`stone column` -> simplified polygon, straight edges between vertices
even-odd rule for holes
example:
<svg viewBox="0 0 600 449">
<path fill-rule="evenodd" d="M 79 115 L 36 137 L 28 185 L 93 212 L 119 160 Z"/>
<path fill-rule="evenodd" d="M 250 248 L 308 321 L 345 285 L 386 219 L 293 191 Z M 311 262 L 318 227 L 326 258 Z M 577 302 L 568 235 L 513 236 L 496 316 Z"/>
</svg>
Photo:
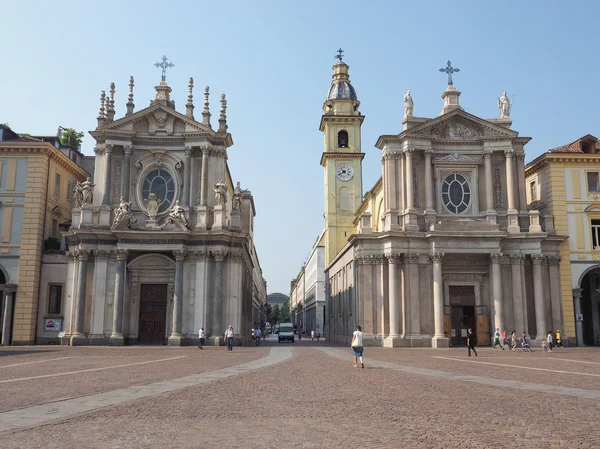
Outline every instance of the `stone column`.
<svg viewBox="0 0 600 449">
<path fill-rule="evenodd" d="M 95 261 L 94 266 L 94 276 L 92 296 L 92 304 L 90 336 L 91 339 L 96 339 L 99 344 L 104 337 L 104 323 L 106 295 L 106 288 L 108 261 L 109 252 L 104 250 L 94 250 Z"/>
<path fill-rule="evenodd" d="M 560 256 L 550 256 L 547 258 L 549 267 L 550 295 L 552 315 L 552 330 L 556 331 L 557 329 L 564 330 L 563 321 L 563 316 L 561 306 L 561 292 L 560 271 L 559 269 L 561 258 Z"/>
<path fill-rule="evenodd" d="M 105 144 L 105 161 L 104 184 L 104 188 L 102 201 L 102 205 L 110 205 L 110 197 L 111 175 L 111 165 L 113 148 L 113 144 Z"/>
<path fill-rule="evenodd" d="M 405 287 L 403 307 L 404 316 L 403 331 L 404 338 L 410 338 L 416 341 L 411 341 L 410 345 L 419 344 L 418 340 L 422 340 L 420 321 L 420 306 L 421 296 L 419 290 L 419 259 L 420 257 L 418 253 L 407 253 L 404 258 L 405 262 L 404 283 L 407 284 L 408 289 Z"/>
<path fill-rule="evenodd" d="M 548 331 L 545 317 L 544 302 L 544 295 L 542 275 L 542 264 L 544 256 L 541 254 L 531 254 L 533 265 L 534 300 L 535 304 L 536 326 L 536 339 L 540 341 L 542 340 Z"/>
<path fill-rule="evenodd" d="M 13 294 L 16 289 L 8 287 L 8 285 L 5 285 L 4 293 L 3 298 L 3 310 L 2 335 L 2 339 L 1 343 L 4 347 L 10 345 L 11 339 L 12 328 L 13 306 Z"/>
<path fill-rule="evenodd" d="M 501 333 L 504 329 L 502 305 L 502 285 L 500 260 L 503 254 L 499 252 L 497 253 L 490 253 L 490 257 L 492 281 L 492 299 L 494 307 L 494 319 L 493 328 L 499 328 Z"/>
<path fill-rule="evenodd" d="M 432 347 L 437 348 L 448 347 L 449 343 L 448 339 L 444 333 L 444 309 L 442 283 L 442 260 L 444 253 L 433 252 L 429 255 L 433 263 L 433 303 L 434 309 L 434 336 L 432 339 Z"/>
<path fill-rule="evenodd" d="M 168 339 L 168 346 L 181 346 L 183 338 L 182 333 L 182 317 L 183 295 L 183 264 L 187 253 L 186 249 L 173 251 L 176 262 L 174 287 L 173 308 L 172 320 L 173 322 L 171 334 Z"/>
<path fill-rule="evenodd" d="M 515 196 L 514 171 L 514 165 L 513 158 L 514 152 L 512 148 L 505 150 L 506 174 L 506 184 L 508 204 L 507 213 L 508 223 L 507 232 L 512 233 L 516 233 L 520 232 L 520 228 L 518 220 L 518 214 L 515 202 Z"/>
<path fill-rule="evenodd" d="M 429 226 L 435 223 L 435 218 L 434 197 L 433 192 L 434 178 L 432 172 L 432 164 L 431 159 L 433 150 L 429 149 L 424 150 L 425 164 L 425 195 L 426 197 L 425 212 L 426 230 L 429 230 Z"/>
<path fill-rule="evenodd" d="M 406 207 L 404 225 L 405 231 L 419 231 L 419 227 L 417 223 L 417 219 L 416 212 L 414 208 L 413 187 L 413 171 L 412 154 L 415 150 L 412 148 L 404 149 L 405 157 L 405 177 L 406 181 L 404 185 L 404 189 L 406 192 Z"/>
<path fill-rule="evenodd" d="M 210 151 L 208 147 L 202 147 L 202 155 L 201 178 L 201 191 L 200 206 L 207 206 L 207 200 L 208 178 L 208 161 L 209 151 Z"/>
<path fill-rule="evenodd" d="M 223 293 L 224 271 L 224 262 L 227 252 L 225 251 L 213 251 L 212 253 L 215 259 L 215 272 L 213 288 L 212 321 L 212 331 L 213 337 L 219 337 L 224 333 L 224 329 L 222 321 L 223 311 Z"/>
<path fill-rule="evenodd" d="M 577 346 L 584 346 L 583 339 L 583 322 L 578 320 L 577 319 L 577 315 L 581 314 L 581 304 L 582 292 L 581 288 L 576 288 L 572 290 L 573 294 L 574 306 L 575 319 L 576 337 L 576 342 Z"/>
<path fill-rule="evenodd" d="M 486 201 L 486 215 L 487 221 L 496 224 L 496 219 L 497 213 L 495 209 L 494 202 L 494 196 L 493 177 L 491 160 L 492 152 L 491 150 L 484 150 L 483 154 L 484 158 L 485 172 L 485 179 Z"/>
<path fill-rule="evenodd" d="M 78 267 L 78 284 L 76 289 L 77 295 L 75 306 L 75 323 L 73 335 L 71 337 L 71 345 L 76 345 L 78 340 L 80 341 L 85 338 L 84 333 L 85 310 L 85 306 L 87 282 L 87 264 L 90 251 L 80 249 L 77 253 L 77 257 L 79 262 Z"/>
<path fill-rule="evenodd" d="M 524 256 L 520 255 L 510 255 L 511 271 L 511 278 L 513 303 L 515 330 L 516 330 L 518 335 L 523 331 L 527 332 L 527 322 L 525 318 L 525 305 L 524 305 L 522 284 L 521 267 L 524 261 Z"/>
<path fill-rule="evenodd" d="M 200 250 L 195 252 L 196 259 L 195 270 L 196 268 L 195 285 L 195 302 L 196 306 L 194 310 L 195 314 L 194 322 L 197 328 L 204 327 L 207 334 L 210 334 L 210 329 L 207 328 L 208 323 L 210 323 L 210 315 L 211 311 L 209 307 L 207 307 L 207 286 L 208 282 L 207 269 L 208 252 L 204 250 Z"/>
<path fill-rule="evenodd" d="M 366 336 L 372 337 L 375 329 L 374 321 L 373 298 L 372 256 L 367 255 L 355 254 L 355 263 L 357 270 L 358 283 L 357 288 L 359 302 L 361 309 L 360 314 L 363 325 L 363 331 Z M 317 322 L 322 326 L 318 329 L 315 329 L 315 332 L 322 332 L 323 320 L 319 321 L 320 308 L 323 306 L 317 306 Z"/>
<path fill-rule="evenodd" d="M 130 189 L 130 184 L 131 162 L 132 146 L 127 144 L 124 148 L 124 154 L 122 179 L 121 194 L 125 200 L 125 201 L 129 201 Z"/>
<path fill-rule="evenodd" d="M 109 341 L 109 345 L 124 345 L 123 330 L 123 321 L 124 299 L 127 256 L 127 251 L 122 249 L 116 249 L 117 263 L 115 277 L 115 288 L 113 306 L 113 315 L 112 332 Z"/>
<path fill-rule="evenodd" d="M 525 156 L 522 151 L 515 154 L 517 175 L 519 190 L 518 205 L 520 212 L 527 214 L 527 207 L 526 190 L 524 170 L 524 160 Z"/>
<path fill-rule="evenodd" d="M 184 171 L 184 178 L 182 196 L 181 201 L 181 205 L 185 208 L 189 208 L 190 202 L 190 195 L 191 173 L 191 162 L 192 146 L 185 146 Z"/>
<path fill-rule="evenodd" d="M 400 254 L 393 253 L 385 255 L 388 261 L 389 273 L 388 303 L 389 309 L 389 338 L 400 337 L 401 321 L 402 312 L 400 309 L 400 291 L 398 279 L 399 275 L 398 265 L 400 262 Z"/>
</svg>

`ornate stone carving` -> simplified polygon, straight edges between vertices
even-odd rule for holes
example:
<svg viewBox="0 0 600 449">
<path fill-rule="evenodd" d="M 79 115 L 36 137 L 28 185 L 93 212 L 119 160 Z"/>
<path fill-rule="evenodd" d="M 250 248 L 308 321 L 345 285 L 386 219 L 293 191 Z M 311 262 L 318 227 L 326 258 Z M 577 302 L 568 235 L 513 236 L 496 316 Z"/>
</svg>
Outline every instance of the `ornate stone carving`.
<svg viewBox="0 0 600 449">
<path fill-rule="evenodd" d="M 404 97 L 404 117 L 412 117 L 413 115 L 414 103 L 411 95 L 410 90 L 408 90 Z"/>
<path fill-rule="evenodd" d="M 477 282 L 481 283 L 483 279 L 482 274 L 470 273 L 443 273 L 443 282 Z"/>
<path fill-rule="evenodd" d="M 408 253 L 404 255 L 404 259 L 405 263 L 418 263 L 420 258 L 420 254 L 418 253 Z M 437 254 L 441 254 L 442 258 L 443 257 L 443 253 L 435 253 Z"/>
<path fill-rule="evenodd" d="M 414 153 L 415 149 L 413 148 L 405 148 L 403 151 L 404 154 L 408 156 L 413 154 L 411 153 Z"/>
<path fill-rule="evenodd" d="M 126 261 L 127 259 L 128 254 L 128 250 L 117 248 L 115 251 L 116 259 L 119 261 Z"/>
<path fill-rule="evenodd" d="M 215 205 L 219 206 L 226 206 L 227 200 L 227 187 L 223 180 L 220 181 L 214 184 L 213 189 L 215 192 Z"/>
<path fill-rule="evenodd" d="M 559 266 L 561 261 L 561 257 L 559 256 L 549 256 L 547 257 L 548 261 L 548 264 L 552 266 Z"/>
<path fill-rule="evenodd" d="M 79 261 L 87 261 L 89 257 L 91 252 L 90 250 L 82 249 L 78 249 L 74 251 L 74 254 L 75 258 Z"/>
<path fill-rule="evenodd" d="M 435 163 L 454 163 L 458 162 L 462 163 L 479 164 L 482 162 L 482 158 L 477 156 L 469 156 L 457 153 L 450 153 L 450 154 L 433 158 Z"/>
<path fill-rule="evenodd" d="M 501 97 L 498 98 L 498 109 L 500 114 L 500 118 L 510 118 L 510 112 L 512 104 L 508 98 L 506 93 L 508 92 L 504 91 Z"/>
<path fill-rule="evenodd" d="M 524 161 L 525 157 L 525 154 L 521 152 L 515 153 L 515 156 L 514 156 L 517 161 Z"/>
<path fill-rule="evenodd" d="M 156 220 L 156 217 L 159 209 L 162 202 L 154 193 L 150 193 L 148 198 L 144 199 L 144 205 L 145 205 L 148 217 L 152 220 Z"/>
<path fill-rule="evenodd" d="M 413 164 L 412 169 L 412 181 L 413 207 L 417 208 L 419 207 L 418 182 L 417 173 L 418 175 L 418 168 L 417 164 Z"/>
<path fill-rule="evenodd" d="M 180 204 L 179 200 L 176 200 L 169 213 L 167 217 L 163 226 L 169 222 L 173 222 L 182 226 L 184 230 L 189 228 L 189 220 L 186 214 L 185 210 Z"/>
<path fill-rule="evenodd" d="M 127 155 L 131 155 L 133 151 L 133 147 L 130 145 L 125 145 L 123 146 L 124 150 L 124 154 Z"/>
<path fill-rule="evenodd" d="M 500 263 L 500 260 L 503 255 L 503 253 L 499 252 L 494 252 L 496 253 L 491 253 L 489 254 L 490 260 L 491 263 L 494 264 Z"/>
<path fill-rule="evenodd" d="M 525 256 L 520 254 L 514 255 L 516 254 L 512 254 L 510 255 L 509 256 L 510 262 L 511 264 L 520 265 L 524 264 L 524 260 Z"/>
<path fill-rule="evenodd" d="M 122 168 L 123 168 L 122 164 L 117 161 L 114 167 L 113 171 L 114 175 L 111 183 L 113 187 L 113 194 L 111 200 L 111 204 L 115 204 L 119 202 L 121 186 L 122 172 Z"/>
<path fill-rule="evenodd" d="M 90 181 L 90 177 L 87 177 L 85 181 L 81 183 L 77 182 L 74 189 L 75 203 L 76 207 L 80 208 L 85 205 L 88 205 L 92 203 L 93 195 L 93 188 L 95 185 Z"/>
<path fill-rule="evenodd" d="M 429 254 L 429 256 L 430 260 L 435 263 L 436 262 L 441 262 L 445 254 L 446 253 L 437 252 L 433 252 Z"/>
<path fill-rule="evenodd" d="M 542 254 L 537 254 L 537 253 L 535 254 L 531 254 L 530 256 L 532 260 L 533 264 L 537 265 L 541 265 L 543 261 L 544 257 Z"/>
<path fill-rule="evenodd" d="M 204 250 L 198 250 L 194 252 L 197 261 L 202 261 L 207 259 L 209 255 L 208 251 Z"/>
<path fill-rule="evenodd" d="M 114 145 L 112 144 L 105 144 L 105 152 L 108 153 L 112 153 L 113 151 Z"/>
<path fill-rule="evenodd" d="M 215 261 L 220 262 L 224 261 L 228 253 L 226 250 L 213 250 L 215 251 L 211 251 L 211 253 L 215 259 Z"/>
<path fill-rule="evenodd" d="M 403 258 L 402 254 L 396 253 L 390 253 L 384 255 L 389 264 L 397 264 L 401 263 Z"/>
<path fill-rule="evenodd" d="M 511 148 L 507 148 L 503 150 L 506 158 L 509 159 L 513 157 L 514 155 L 514 150 Z"/>
<path fill-rule="evenodd" d="M 495 209 L 503 208 L 502 184 L 500 166 L 493 166 L 493 175 L 494 197 L 494 205 Z"/>
<path fill-rule="evenodd" d="M 191 156 L 193 149 L 193 147 L 191 146 L 186 145 L 185 147 L 184 154 L 187 157 Z"/>
<path fill-rule="evenodd" d="M 96 155 L 102 155 L 104 154 L 106 150 L 104 145 L 96 145 L 93 150 Z"/>
<path fill-rule="evenodd" d="M 491 158 L 492 152 L 492 150 L 488 149 L 484 149 L 482 152 L 484 159 L 488 159 Z"/>
<path fill-rule="evenodd" d="M 451 121 L 446 121 L 415 131 L 414 134 L 429 135 L 440 138 L 461 139 L 465 140 L 478 138 L 483 135 L 483 131 L 481 127 L 473 123 L 464 123 L 459 120 L 455 119 Z"/>
<path fill-rule="evenodd" d="M 241 252 L 235 251 L 237 252 L 231 252 L 229 255 L 230 259 L 234 261 L 241 261 L 243 260 L 243 256 L 242 252 Z"/>
<path fill-rule="evenodd" d="M 118 209 L 114 209 L 114 216 L 113 223 L 110 229 L 115 229 L 125 227 L 129 228 L 131 224 L 136 224 L 137 220 L 131 211 L 130 207 L 132 202 L 126 202 L 121 195 Z"/>
<path fill-rule="evenodd" d="M 94 256 L 96 260 L 107 260 L 110 254 L 110 252 L 105 250 L 94 250 Z"/>
<path fill-rule="evenodd" d="M 184 248 L 180 250 L 174 250 L 173 253 L 176 261 L 184 261 L 188 253 L 188 250 Z"/>
<path fill-rule="evenodd" d="M 428 149 L 423 150 L 424 155 L 427 156 L 431 156 L 433 154 L 433 150 L 430 148 L 426 148 Z"/>
</svg>

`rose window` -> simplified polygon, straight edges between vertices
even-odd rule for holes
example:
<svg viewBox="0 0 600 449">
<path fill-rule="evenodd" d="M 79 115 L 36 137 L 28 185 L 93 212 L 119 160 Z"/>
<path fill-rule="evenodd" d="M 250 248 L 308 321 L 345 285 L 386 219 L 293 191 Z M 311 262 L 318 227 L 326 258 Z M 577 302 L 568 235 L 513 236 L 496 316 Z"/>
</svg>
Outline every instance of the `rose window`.
<svg viewBox="0 0 600 449">
<path fill-rule="evenodd" d="M 449 174 L 444 179 L 442 185 L 442 201 L 445 207 L 449 212 L 459 214 L 465 212 L 469 206 L 471 201 L 471 193 L 470 186 L 466 178 L 460 174 Z"/>
<path fill-rule="evenodd" d="M 165 211 L 170 207 L 173 202 L 175 194 L 175 181 L 169 172 L 164 169 L 156 169 L 149 172 L 143 183 L 142 190 L 142 196 L 144 199 L 148 198 L 149 194 L 153 193 L 160 199 L 161 203 L 158 212 L 160 213 Z"/>
</svg>

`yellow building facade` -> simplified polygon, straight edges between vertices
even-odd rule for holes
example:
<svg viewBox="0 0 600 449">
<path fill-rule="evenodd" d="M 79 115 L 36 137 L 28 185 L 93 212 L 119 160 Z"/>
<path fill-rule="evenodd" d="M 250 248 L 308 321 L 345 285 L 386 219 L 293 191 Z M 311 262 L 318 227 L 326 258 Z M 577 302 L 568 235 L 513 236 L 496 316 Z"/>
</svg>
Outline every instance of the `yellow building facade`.
<svg viewBox="0 0 600 449">
<path fill-rule="evenodd" d="M 72 188 L 77 181 L 81 182 L 89 175 L 76 161 L 83 156 L 70 148 L 61 150 L 59 140 L 53 137 L 42 137 L 20 136 L 3 124 L 0 129 L 0 257 L 0 289 L 3 293 L 2 308 L 2 345 L 35 343 L 42 258 L 46 240 L 51 237 L 60 240 L 60 230 L 70 222 Z"/>
<path fill-rule="evenodd" d="M 600 289 L 600 145 L 596 137 L 588 134 L 575 141 L 550 150 L 527 165 L 526 170 L 527 200 L 530 208 L 540 210 L 542 225 L 546 230 L 553 226 L 559 235 L 569 235 L 569 239 L 559 244 L 561 258 L 560 271 L 563 301 L 564 333 L 570 336 L 576 335 L 577 345 L 600 345 L 600 314 L 599 309 Z"/>
</svg>

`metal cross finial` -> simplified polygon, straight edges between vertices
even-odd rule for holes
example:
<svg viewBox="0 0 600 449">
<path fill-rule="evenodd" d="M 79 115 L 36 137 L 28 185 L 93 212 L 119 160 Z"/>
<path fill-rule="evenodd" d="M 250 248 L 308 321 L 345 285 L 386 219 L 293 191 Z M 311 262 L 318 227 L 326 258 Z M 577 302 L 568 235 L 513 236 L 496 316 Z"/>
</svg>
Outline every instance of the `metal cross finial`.
<svg viewBox="0 0 600 449">
<path fill-rule="evenodd" d="M 170 62 L 167 62 L 167 57 L 163 56 L 161 60 L 163 62 L 158 62 L 154 64 L 156 68 L 161 68 L 162 70 L 162 81 L 166 81 L 166 72 L 167 68 L 175 67 L 174 66 L 174 64 Z"/>
<path fill-rule="evenodd" d="M 458 68 L 453 68 L 451 65 L 451 61 L 447 61 L 447 67 L 439 69 L 440 72 L 444 72 L 448 74 L 448 85 L 453 85 L 452 74 L 453 73 L 459 72 L 461 70 Z"/>
<path fill-rule="evenodd" d="M 343 56 L 344 51 L 340 48 L 337 52 L 338 54 L 334 56 L 337 59 L 341 62 L 342 62 Z"/>
</svg>

